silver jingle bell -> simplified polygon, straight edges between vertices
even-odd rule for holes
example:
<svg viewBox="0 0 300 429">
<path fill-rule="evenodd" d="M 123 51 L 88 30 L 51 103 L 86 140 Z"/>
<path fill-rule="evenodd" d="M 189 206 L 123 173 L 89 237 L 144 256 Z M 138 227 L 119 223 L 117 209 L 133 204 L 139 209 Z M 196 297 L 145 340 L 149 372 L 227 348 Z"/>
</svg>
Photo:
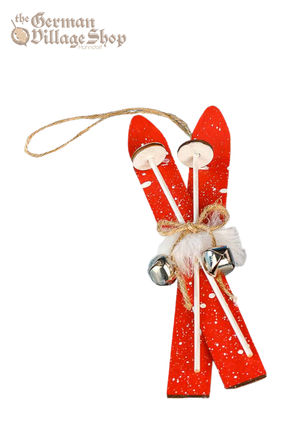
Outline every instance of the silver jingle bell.
<svg viewBox="0 0 300 429">
<path fill-rule="evenodd" d="M 209 274 L 215 277 L 219 271 L 226 275 L 232 272 L 235 267 L 235 262 L 231 250 L 226 246 L 221 246 L 219 247 L 211 248 L 206 250 L 203 254 L 203 263 L 206 270 Z"/>
<path fill-rule="evenodd" d="M 152 281 L 157 285 L 162 286 L 166 286 L 170 285 L 175 282 L 176 276 L 171 262 L 168 256 L 162 254 L 158 255 L 150 261 L 148 268 L 148 273 Z"/>
</svg>

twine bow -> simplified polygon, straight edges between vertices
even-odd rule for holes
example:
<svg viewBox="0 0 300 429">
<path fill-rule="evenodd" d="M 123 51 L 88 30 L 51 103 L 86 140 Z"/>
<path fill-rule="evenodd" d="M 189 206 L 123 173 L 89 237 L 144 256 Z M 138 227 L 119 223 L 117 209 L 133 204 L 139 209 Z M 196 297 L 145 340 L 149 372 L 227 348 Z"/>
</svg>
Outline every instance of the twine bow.
<svg viewBox="0 0 300 429">
<path fill-rule="evenodd" d="M 158 221 L 157 230 L 161 236 L 170 236 L 179 233 L 179 236 L 172 247 L 170 254 L 170 258 L 178 281 L 178 286 L 183 296 L 185 309 L 191 310 L 192 306 L 184 278 L 177 266 L 174 256 L 174 250 L 181 240 L 189 234 L 196 234 L 200 232 L 206 232 L 211 238 L 213 247 L 215 247 L 217 244 L 213 231 L 221 228 L 226 224 L 229 219 L 229 214 L 226 208 L 217 201 L 216 203 L 206 206 L 201 212 L 196 223 L 188 222 L 183 224 L 175 221 L 162 220 Z M 221 273 L 218 273 L 216 279 L 220 287 L 225 293 L 228 296 L 232 299 L 234 299 L 234 297 L 224 285 Z M 216 223 L 211 221 L 211 215 L 218 212 L 221 216 Z"/>
</svg>

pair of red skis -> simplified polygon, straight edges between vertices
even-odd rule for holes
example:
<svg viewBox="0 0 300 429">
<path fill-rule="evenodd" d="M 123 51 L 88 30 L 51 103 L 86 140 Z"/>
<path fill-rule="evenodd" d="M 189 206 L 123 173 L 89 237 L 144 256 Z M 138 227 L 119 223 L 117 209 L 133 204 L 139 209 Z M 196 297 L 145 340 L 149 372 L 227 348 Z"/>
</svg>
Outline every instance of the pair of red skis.
<svg viewBox="0 0 300 429">
<path fill-rule="evenodd" d="M 212 361 L 214 361 L 225 388 L 235 388 L 261 379 L 266 377 L 266 373 L 256 349 L 237 305 L 222 292 L 229 307 L 251 349 L 253 356 L 247 357 L 235 333 L 209 283 L 204 273 L 200 269 L 200 290 L 201 328 L 202 332 L 200 350 L 201 359 L 200 364 L 201 370 L 198 374 L 194 372 L 194 321 L 193 312 L 186 309 L 183 304 L 181 292 L 177 289 L 177 295 L 168 384 L 167 393 L 168 397 L 209 397 L 211 381 Z M 192 140 L 204 140 L 212 146 L 214 153 L 214 157 L 210 164 L 204 169 L 199 170 L 199 191 L 200 211 L 207 205 L 212 204 L 221 199 L 221 204 L 226 206 L 230 153 L 230 134 L 226 123 L 220 111 L 215 107 L 209 107 L 205 111 L 198 122 L 192 136 Z M 167 156 L 158 167 L 185 221 L 192 221 L 193 213 L 193 169 L 189 170 L 188 188 L 184 183 L 175 163 L 166 140 L 159 130 L 149 121 L 138 114 L 132 119 L 129 131 L 129 153 L 131 157 L 137 149 L 148 143 L 161 143 L 167 151 Z M 143 188 L 157 222 L 163 219 L 176 221 L 175 215 L 152 170 L 141 171 L 134 169 Z M 186 282 L 191 302 L 193 302 L 193 278 L 189 278 Z M 223 282 L 228 286 L 226 279 L 223 275 Z"/>
</svg>

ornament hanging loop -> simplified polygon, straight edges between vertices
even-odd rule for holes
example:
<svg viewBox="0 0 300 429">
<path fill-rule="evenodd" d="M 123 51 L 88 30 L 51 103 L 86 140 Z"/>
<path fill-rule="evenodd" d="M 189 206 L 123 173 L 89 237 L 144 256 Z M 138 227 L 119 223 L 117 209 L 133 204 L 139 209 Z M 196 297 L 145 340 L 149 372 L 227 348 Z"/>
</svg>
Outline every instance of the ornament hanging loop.
<svg viewBox="0 0 300 429">
<path fill-rule="evenodd" d="M 80 139 L 88 135 L 95 129 L 106 122 L 116 119 L 127 118 L 134 115 L 139 114 L 155 118 L 163 119 L 180 132 L 184 138 L 191 138 L 192 132 L 192 127 L 188 120 L 171 110 L 163 109 L 159 107 L 142 104 L 137 104 L 129 106 L 123 106 L 97 112 L 76 113 L 72 115 L 62 116 L 38 126 L 29 131 L 24 138 L 21 148 L 22 155 L 34 161 L 40 161 L 43 159 L 48 158 L 70 147 Z M 89 122 L 83 127 L 82 127 L 62 142 L 52 147 L 40 151 L 32 150 L 31 146 L 38 136 L 47 131 L 66 125 L 74 124 L 81 122 Z"/>
</svg>

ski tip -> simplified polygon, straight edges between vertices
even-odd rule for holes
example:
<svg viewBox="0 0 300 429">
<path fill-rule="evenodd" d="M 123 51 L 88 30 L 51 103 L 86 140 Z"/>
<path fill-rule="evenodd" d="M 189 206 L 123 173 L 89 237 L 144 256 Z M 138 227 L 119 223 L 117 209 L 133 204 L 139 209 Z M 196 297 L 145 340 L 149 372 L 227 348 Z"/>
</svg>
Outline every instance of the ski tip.
<svg viewBox="0 0 300 429">
<path fill-rule="evenodd" d="M 193 132 L 193 138 L 200 138 L 198 137 L 194 137 L 195 134 L 203 133 L 204 129 L 207 132 L 212 134 L 215 133 L 217 134 L 222 131 L 229 136 L 229 130 L 226 122 L 224 117 L 219 109 L 215 106 L 210 106 L 204 111 L 199 120 Z"/>
<path fill-rule="evenodd" d="M 131 157 L 136 150 L 145 145 L 153 142 L 162 144 L 169 153 L 172 147 L 167 135 L 165 131 L 158 124 L 154 119 L 148 118 L 146 116 L 138 114 L 130 117 L 127 122 L 125 134 L 125 145 L 126 151 L 128 156 Z"/>
</svg>

